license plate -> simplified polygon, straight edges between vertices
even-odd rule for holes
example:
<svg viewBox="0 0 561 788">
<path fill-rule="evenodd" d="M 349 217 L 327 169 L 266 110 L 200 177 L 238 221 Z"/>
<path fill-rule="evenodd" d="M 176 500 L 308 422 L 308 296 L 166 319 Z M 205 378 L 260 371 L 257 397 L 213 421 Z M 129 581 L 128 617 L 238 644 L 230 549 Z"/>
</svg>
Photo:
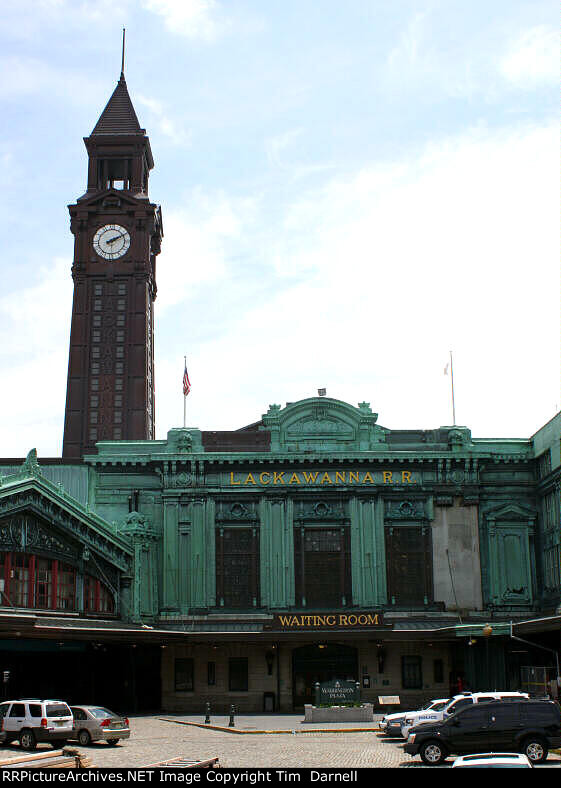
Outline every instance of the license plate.
<svg viewBox="0 0 561 788">
<path fill-rule="evenodd" d="M 119 722 L 114 722 L 111 727 L 114 729 L 123 727 L 123 723 Z"/>
</svg>

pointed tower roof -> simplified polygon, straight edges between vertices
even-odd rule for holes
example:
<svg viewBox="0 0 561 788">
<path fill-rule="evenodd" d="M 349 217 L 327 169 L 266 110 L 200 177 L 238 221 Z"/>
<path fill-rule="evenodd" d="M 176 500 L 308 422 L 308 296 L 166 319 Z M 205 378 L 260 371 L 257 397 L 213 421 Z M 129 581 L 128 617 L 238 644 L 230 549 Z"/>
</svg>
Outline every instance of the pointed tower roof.
<svg viewBox="0 0 561 788">
<path fill-rule="evenodd" d="M 115 89 L 92 132 L 91 136 L 106 135 L 120 135 L 145 134 L 145 130 L 141 128 L 127 89 L 124 73 L 122 73 Z"/>
</svg>

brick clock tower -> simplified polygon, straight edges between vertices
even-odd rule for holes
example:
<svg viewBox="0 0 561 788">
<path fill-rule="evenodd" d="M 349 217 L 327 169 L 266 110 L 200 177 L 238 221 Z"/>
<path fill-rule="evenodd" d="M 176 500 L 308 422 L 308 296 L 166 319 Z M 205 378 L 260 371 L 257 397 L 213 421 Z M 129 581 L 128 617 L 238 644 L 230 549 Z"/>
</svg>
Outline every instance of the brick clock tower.
<svg viewBox="0 0 561 788">
<path fill-rule="evenodd" d="M 90 136 L 84 140 L 89 158 L 87 192 L 70 206 L 71 230 L 75 238 L 73 272 L 74 287 L 63 448 L 63 458 L 77 458 L 95 451 L 95 441 L 154 439 L 154 392 L 153 305 L 156 295 L 156 261 L 163 233 L 160 207 L 149 200 L 148 193 L 149 173 L 154 164 L 149 140 L 139 123 L 122 72 L 119 82 Z"/>
</svg>

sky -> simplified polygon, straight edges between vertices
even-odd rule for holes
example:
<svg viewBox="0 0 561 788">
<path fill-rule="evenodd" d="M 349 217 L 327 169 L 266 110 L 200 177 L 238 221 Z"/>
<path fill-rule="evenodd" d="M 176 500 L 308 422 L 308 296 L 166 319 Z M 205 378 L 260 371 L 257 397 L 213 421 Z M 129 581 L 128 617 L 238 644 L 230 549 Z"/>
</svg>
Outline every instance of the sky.
<svg viewBox="0 0 561 788">
<path fill-rule="evenodd" d="M 147 129 L 156 165 L 150 177 L 150 199 L 162 205 L 164 232 L 155 306 L 156 438 L 183 424 L 182 373 L 186 354 L 192 389 L 187 400 L 187 426 L 203 429 L 234 429 L 258 421 L 271 403 L 283 404 L 316 395 L 318 388 L 351 404 L 368 401 L 382 426 L 392 429 L 431 429 L 452 423 L 450 377 L 443 372 L 453 350 L 456 420 L 481 438 L 528 438 L 556 414 L 561 404 L 560 226 L 558 102 L 559 76 L 558 6 L 555 0 L 306 0 L 0 0 L 0 267 L 0 425 L 3 457 L 20 457 L 36 446 L 40 457 L 61 455 L 72 295 L 73 244 L 67 206 L 84 193 L 88 162 L 83 140 L 91 132 L 120 76 L 122 26 L 126 27 L 126 80 L 141 126 Z"/>
</svg>

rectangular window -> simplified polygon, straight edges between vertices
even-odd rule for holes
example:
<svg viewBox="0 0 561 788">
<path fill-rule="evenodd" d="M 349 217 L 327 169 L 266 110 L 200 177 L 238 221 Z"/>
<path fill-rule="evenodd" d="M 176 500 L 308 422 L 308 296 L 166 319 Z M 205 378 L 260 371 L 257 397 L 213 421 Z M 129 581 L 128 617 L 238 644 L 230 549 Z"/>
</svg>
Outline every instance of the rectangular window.
<svg viewBox="0 0 561 788">
<path fill-rule="evenodd" d="M 350 549 L 350 531 L 349 527 L 327 528 L 307 527 L 305 528 L 296 528 L 294 534 L 296 597 L 296 604 L 310 608 L 339 608 L 352 604 L 352 591 Z"/>
<path fill-rule="evenodd" d="M 92 341 L 95 342 L 100 342 L 101 338 L 101 334 L 100 330 L 93 330 L 92 335 Z"/>
<path fill-rule="evenodd" d="M 433 595 L 432 570 L 431 531 L 430 526 L 419 526 L 413 525 L 395 526 L 385 527 L 386 561 L 389 600 L 391 604 L 403 607 L 420 607 L 431 603 Z"/>
<path fill-rule="evenodd" d="M 52 608 L 52 559 L 36 558 L 36 583 L 35 587 L 36 599 L 36 607 L 46 609 Z"/>
<path fill-rule="evenodd" d="M 217 594 L 219 606 L 228 608 L 247 609 L 259 605 L 259 533 L 257 528 L 249 527 L 225 527 L 217 530 L 216 535 L 216 562 Z"/>
<path fill-rule="evenodd" d="M 248 658 L 229 658 L 229 691 L 233 692 L 244 691 L 242 692 L 248 691 Z"/>
<path fill-rule="evenodd" d="M 94 391 L 98 391 L 99 389 L 99 380 L 96 378 L 92 378 L 91 381 L 91 390 Z"/>
<path fill-rule="evenodd" d="M 207 684 L 210 686 L 214 686 L 216 683 L 216 662 L 207 662 Z"/>
<path fill-rule="evenodd" d="M 72 567 L 59 563 L 58 568 L 57 593 L 57 609 L 68 610 L 73 610 L 75 607 L 75 572 Z"/>
<path fill-rule="evenodd" d="M 121 283 L 119 284 L 118 285 L 118 295 L 125 295 L 126 293 L 126 284 Z"/>
<path fill-rule="evenodd" d="M 93 318 L 93 326 L 96 327 L 100 327 L 101 325 L 101 316 L 99 315 L 94 315 Z"/>
<path fill-rule="evenodd" d="M 402 656 L 402 689 L 423 689 L 422 664 L 422 656 Z"/>
<path fill-rule="evenodd" d="M 194 691 L 194 660 L 191 658 L 175 658 L 175 692 L 190 692 Z"/>
<path fill-rule="evenodd" d="M 434 659 L 434 683 L 443 683 L 444 679 L 444 668 L 442 659 Z"/>
<path fill-rule="evenodd" d="M 116 358 L 123 358 L 124 356 L 124 347 L 122 346 L 117 346 L 116 349 Z"/>
<path fill-rule="evenodd" d="M 94 285 L 94 295 L 99 296 L 101 296 L 103 292 L 103 287 L 101 284 L 98 284 Z"/>
<path fill-rule="evenodd" d="M 116 321 L 116 325 L 120 327 L 125 325 L 125 316 L 123 315 L 117 315 Z"/>
<path fill-rule="evenodd" d="M 125 309 L 125 299 L 117 299 L 117 310 L 120 311 L 124 311 Z"/>
</svg>

